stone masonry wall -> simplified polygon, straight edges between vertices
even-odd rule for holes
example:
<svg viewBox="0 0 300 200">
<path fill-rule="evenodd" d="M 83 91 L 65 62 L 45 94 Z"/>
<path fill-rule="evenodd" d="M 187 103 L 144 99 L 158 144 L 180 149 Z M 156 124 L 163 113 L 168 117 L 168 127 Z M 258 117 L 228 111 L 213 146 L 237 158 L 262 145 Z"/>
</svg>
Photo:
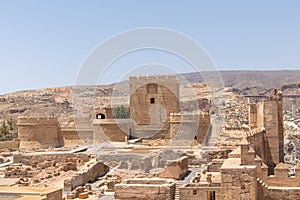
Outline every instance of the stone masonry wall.
<svg viewBox="0 0 300 200">
<path fill-rule="evenodd" d="M 114 188 L 115 190 L 115 199 L 118 200 L 133 200 L 137 199 L 142 200 L 170 200 L 174 199 L 175 195 L 175 183 L 171 182 L 167 179 L 144 179 L 140 180 L 134 179 L 136 180 L 128 180 L 123 184 L 116 184 Z"/>
<path fill-rule="evenodd" d="M 39 148 L 58 147 L 63 145 L 63 141 L 61 136 L 60 133 L 59 123 L 57 118 L 55 117 L 45 117 L 41 118 L 25 117 L 19 117 L 18 120 L 18 137 L 20 140 L 20 148 L 29 149 L 35 148 Z"/>
<path fill-rule="evenodd" d="M 95 119 L 93 122 L 94 141 L 99 142 L 111 141 L 118 142 L 124 142 L 126 136 L 129 140 L 131 128 L 131 121 L 127 119 Z"/>
<path fill-rule="evenodd" d="M 162 124 L 167 123 L 167 117 L 171 114 L 169 113 L 179 112 L 179 83 L 176 76 L 151 76 L 147 77 L 143 76 L 138 77 L 130 76 L 130 118 L 134 120 L 137 125 Z"/>
<path fill-rule="evenodd" d="M 17 139 L 13 141 L 1 141 L 0 144 L 0 150 L 5 149 L 12 149 L 19 148 L 20 141 Z"/>
</svg>

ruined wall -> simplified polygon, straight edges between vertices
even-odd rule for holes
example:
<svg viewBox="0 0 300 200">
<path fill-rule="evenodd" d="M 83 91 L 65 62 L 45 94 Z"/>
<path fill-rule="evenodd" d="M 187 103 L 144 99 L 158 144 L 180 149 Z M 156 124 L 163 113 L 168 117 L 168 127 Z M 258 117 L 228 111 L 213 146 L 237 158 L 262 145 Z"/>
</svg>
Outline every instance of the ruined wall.
<svg viewBox="0 0 300 200">
<path fill-rule="evenodd" d="M 115 190 L 115 199 L 118 200 L 133 200 L 137 199 L 162 200 L 170 200 L 174 199 L 175 195 L 175 183 L 174 183 L 167 179 L 154 179 L 150 178 L 152 179 L 140 179 L 126 180 L 124 184 L 116 184 L 114 188 Z"/>
<path fill-rule="evenodd" d="M 55 117 L 45 117 L 41 118 L 27 117 L 19 117 L 18 120 L 18 137 L 20 140 L 20 148 L 29 149 L 35 148 L 39 148 L 58 147 L 63 145 L 63 142 L 62 137 L 60 133 L 59 123 L 57 118 Z"/>
<path fill-rule="evenodd" d="M 81 186 L 84 185 L 89 182 L 93 182 L 97 180 L 99 177 L 104 175 L 109 171 L 109 167 L 107 166 L 103 163 L 99 161 L 94 162 L 96 163 L 91 163 L 89 166 L 87 170 L 77 172 L 74 174 L 69 178 L 65 180 L 64 181 L 64 191 L 70 191 L 74 190 L 77 186 Z"/>
<path fill-rule="evenodd" d="M 131 131 L 131 120 L 125 119 L 95 119 L 93 122 L 93 127 L 94 141 L 97 142 L 104 142 L 111 141 L 120 142 L 124 142 L 126 137 L 129 139 Z"/>
<path fill-rule="evenodd" d="M 187 156 L 183 156 L 175 160 L 168 161 L 166 165 L 159 174 L 159 177 L 162 178 L 168 178 L 179 179 L 184 175 L 185 175 L 188 169 L 188 158 Z"/>
<path fill-rule="evenodd" d="M 56 153 L 47 152 L 45 153 L 39 153 L 41 154 L 31 153 L 24 154 L 20 153 L 18 154 L 13 154 L 13 159 L 15 163 L 21 163 L 25 165 L 35 166 L 39 163 L 41 163 L 45 161 L 46 160 L 54 160 L 59 163 L 64 163 L 64 162 L 66 159 L 67 158 L 81 159 L 83 162 L 87 162 L 90 158 L 90 156 L 86 154 L 82 153 L 60 153 L 62 152 Z"/>
<path fill-rule="evenodd" d="M 130 78 L 130 118 L 134 120 L 137 125 L 162 124 L 167 123 L 167 117 L 171 114 L 169 113 L 179 112 L 179 82 L 176 76 L 142 76 L 138 77 L 132 76 Z"/>
</svg>

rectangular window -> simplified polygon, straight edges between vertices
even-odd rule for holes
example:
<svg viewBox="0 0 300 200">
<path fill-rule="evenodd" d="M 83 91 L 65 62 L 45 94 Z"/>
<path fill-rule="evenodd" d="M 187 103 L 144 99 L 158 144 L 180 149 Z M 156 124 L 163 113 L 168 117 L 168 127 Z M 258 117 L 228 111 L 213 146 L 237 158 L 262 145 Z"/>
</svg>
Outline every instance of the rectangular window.
<svg viewBox="0 0 300 200">
<path fill-rule="evenodd" d="M 154 104 L 155 102 L 155 98 L 150 98 L 150 104 Z"/>
</svg>

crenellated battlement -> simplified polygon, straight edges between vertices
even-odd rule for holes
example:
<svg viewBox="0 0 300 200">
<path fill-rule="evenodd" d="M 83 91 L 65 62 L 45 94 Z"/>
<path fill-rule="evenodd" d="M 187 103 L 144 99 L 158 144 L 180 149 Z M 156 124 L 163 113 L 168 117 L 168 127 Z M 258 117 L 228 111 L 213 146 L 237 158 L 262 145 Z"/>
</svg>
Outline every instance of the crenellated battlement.
<svg viewBox="0 0 300 200">
<path fill-rule="evenodd" d="M 206 112 L 200 112 L 196 114 L 174 113 L 170 113 L 170 122 L 178 121 L 191 120 L 201 120 L 209 118 L 210 120 L 210 114 Z"/>
<path fill-rule="evenodd" d="M 30 124 L 32 125 L 37 124 L 41 125 L 50 124 L 58 124 L 58 118 L 55 116 L 40 117 L 38 116 L 33 117 L 25 116 L 21 116 L 19 117 L 18 118 L 18 126 L 26 125 L 30 125 Z"/>
<path fill-rule="evenodd" d="M 267 188 L 270 186 L 273 187 L 300 187 L 300 178 L 299 180 L 300 174 L 300 168 L 296 168 L 295 171 L 295 176 L 290 176 L 289 173 L 289 167 L 283 163 L 279 163 L 274 169 L 274 175 L 272 175 L 268 176 L 267 171 L 268 173 L 266 166 L 263 166 L 257 169 L 261 171 L 260 172 L 258 175 L 258 177 L 257 181 L 261 184 Z"/>
<path fill-rule="evenodd" d="M 139 80 L 146 81 L 144 80 L 156 82 L 158 81 L 173 80 L 171 81 L 178 80 L 177 76 L 172 74 L 170 75 L 142 75 L 138 76 L 130 75 L 129 79 L 130 81 Z"/>
<path fill-rule="evenodd" d="M 246 131 L 246 133 L 247 137 L 251 137 L 260 136 L 260 134 L 264 132 L 266 130 L 263 128 L 258 128 L 248 131 Z"/>
</svg>

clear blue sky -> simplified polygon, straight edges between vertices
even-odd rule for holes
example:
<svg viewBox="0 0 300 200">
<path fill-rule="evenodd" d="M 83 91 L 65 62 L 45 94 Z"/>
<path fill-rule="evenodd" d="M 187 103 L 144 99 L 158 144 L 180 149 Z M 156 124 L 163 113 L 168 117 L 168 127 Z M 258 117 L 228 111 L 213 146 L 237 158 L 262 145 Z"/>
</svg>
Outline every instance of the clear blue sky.
<svg viewBox="0 0 300 200">
<path fill-rule="evenodd" d="M 300 1 L 279 1 L 274 0 L 266 1 L 207 1 L 162 1 L 122 0 L 116 1 L 110 0 L 106 1 L 64 0 L 35 1 L 25 0 L 21 1 L 7 0 L 0 0 L 0 65 L 1 69 L 0 88 L 0 94 L 20 90 L 60 86 L 73 85 L 81 64 L 92 50 L 107 38 L 120 32 L 135 28 L 146 27 L 160 27 L 173 29 L 181 32 L 195 39 L 206 49 L 220 70 L 257 69 L 300 69 Z"/>
</svg>

